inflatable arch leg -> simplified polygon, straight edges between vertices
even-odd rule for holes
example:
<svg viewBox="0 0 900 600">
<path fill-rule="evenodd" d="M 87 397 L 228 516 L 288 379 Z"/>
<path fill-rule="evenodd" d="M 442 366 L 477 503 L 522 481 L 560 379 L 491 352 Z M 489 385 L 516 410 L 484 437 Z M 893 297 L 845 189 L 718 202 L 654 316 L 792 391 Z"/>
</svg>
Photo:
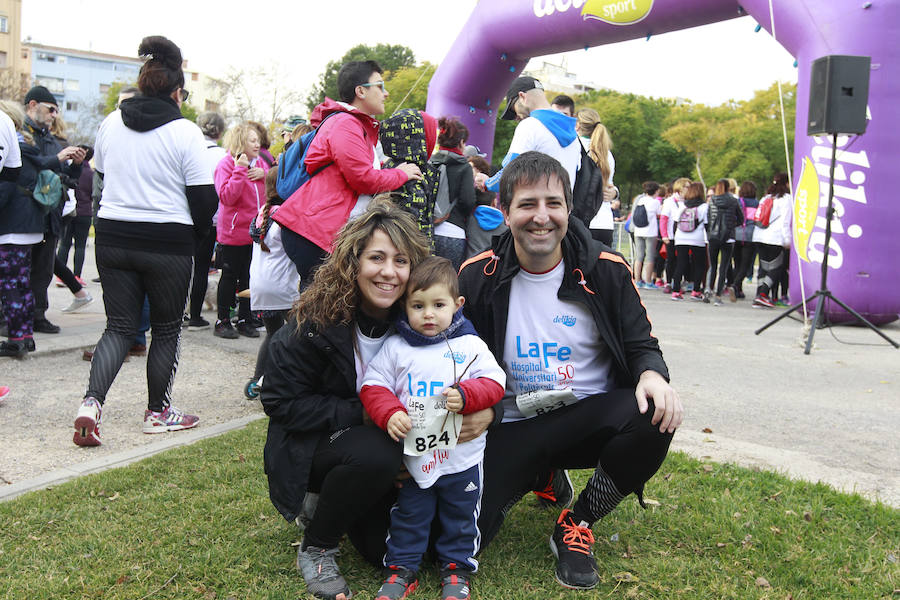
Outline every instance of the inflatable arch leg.
<svg viewBox="0 0 900 600">
<path fill-rule="evenodd" d="M 900 113 L 894 105 L 900 94 L 900 45 L 892 42 L 891 25 L 900 22 L 900 0 L 865 2 L 857 0 L 773 0 L 776 39 L 798 60 L 798 87 L 794 158 L 794 186 L 798 194 L 821 200 L 806 207 L 810 226 L 795 228 L 795 240 L 808 260 L 792 260 L 791 298 L 800 298 L 798 268 L 804 272 L 807 294 L 818 288 L 822 263 L 831 139 L 806 136 L 811 61 L 828 54 L 869 55 L 872 59 L 869 96 L 870 122 L 865 136 L 840 138 L 835 183 L 835 214 L 829 261 L 829 287 L 836 296 L 875 323 L 883 324 L 899 318 L 900 302 L 900 237 L 889 230 L 900 218 L 900 202 L 895 201 L 897 185 L 892 179 L 892 168 L 900 163 Z M 470 141 L 483 148 L 492 148 L 496 115 L 509 85 L 531 57 L 640 38 L 749 15 L 772 33 L 768 0 L 589 0 L 481 0 L 430 83 L 427 111 L 434 115 L 458 115 L 471 130 Z M 831 319 L 846 319 L 847 313 L 829 305 Z"/>
</svg>

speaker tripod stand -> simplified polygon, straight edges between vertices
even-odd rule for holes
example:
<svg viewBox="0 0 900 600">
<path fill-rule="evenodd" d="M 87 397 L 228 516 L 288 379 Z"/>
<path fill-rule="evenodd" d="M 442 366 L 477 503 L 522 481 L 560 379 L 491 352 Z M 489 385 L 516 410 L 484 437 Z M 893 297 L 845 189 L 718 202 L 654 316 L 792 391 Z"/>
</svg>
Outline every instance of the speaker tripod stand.
<svg viewBox="0 0 900 600">
<path fill-rule="evenodd" d="M 756 336 L 760 334 L 768 328 L 797 311 L 813 300 L 817 300 L 814 316 L 805 347 L 804 354 L 810 354 L 816 329 L 822 324 L 824 317 L 825 305 L 828 300 L 832 301 L 849 313 L 859 322 L 865 325 L 896 348 L 900 348 L 899 344 L 881 331 L 873 324 L 832 294 L 827 285 L 829 247 L 832 229 L 831 224 L 834 213 L 833 203 L 834 187 L 834 174 L 836 162 L 837 133 L 833 133 L 831 162 L 830 167 L 828 203 L 826 213 L 826 227 L 823 251 L 824 253 L 821 270 L 820 288 L 802 301 L 793 305 L 780 315 L 755 331 Z"/>
</svg>

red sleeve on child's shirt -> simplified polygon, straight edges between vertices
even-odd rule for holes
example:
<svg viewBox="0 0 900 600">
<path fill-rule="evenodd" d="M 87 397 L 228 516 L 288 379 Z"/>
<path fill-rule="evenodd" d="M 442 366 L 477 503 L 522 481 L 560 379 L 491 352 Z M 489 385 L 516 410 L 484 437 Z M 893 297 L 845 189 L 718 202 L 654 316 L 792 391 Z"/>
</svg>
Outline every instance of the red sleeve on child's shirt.
<svg viewBox="0 0 900 600">
<path fill-rule="evenodd" d="M 368 385 L 361 388 L 360 395 L 360 399 L 367 412 L 378 427 L 385 429 L 388 421 L 393 414 L 399 411 L 406 412 L 396 395 L 386 388 L 378 385 Z"/>
<path fill-rule="evenodd" d="M 460 383 L 459 386 L 465 399 L 464 407 L 460 414 L 470 414 L 492 406 L 501 400 L 504 394 L 504 387 L 492 379 L 484 377 L 466 380 Z"/>
</svg>

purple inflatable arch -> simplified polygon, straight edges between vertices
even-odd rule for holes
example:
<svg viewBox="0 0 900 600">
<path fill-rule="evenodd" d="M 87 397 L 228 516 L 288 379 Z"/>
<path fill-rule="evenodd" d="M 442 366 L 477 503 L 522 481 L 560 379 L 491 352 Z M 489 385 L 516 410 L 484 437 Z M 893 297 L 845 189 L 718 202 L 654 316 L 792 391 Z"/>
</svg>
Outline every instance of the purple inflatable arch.
<svg viewBox="0 0 900 600">
<path fill-rule="evenodd" d="M 793 179 L 821 201 L 809 205 L 807 226 L 794 234 L 807 260 L 792 259 L 791 297 L 800 298 L 798 268 L 803 270 L 807 294 L 818 288 L 822 263 L 831 139 L 806 136 L 811 61 L 826 55 L 864 55 L 872 58 L 869 97 L 870 122 L 866 134 L 855 138 L 840 137 L 835 178 L 835 214 L 829 260 L 829 288 L 841 299 L 875 323 L 893 322 L 900 312 L 900 238 L 892 229 L 900 220 L 898 185 L 891 170 L 900 164 L 900 112 L 895 105 L 900 94 L 900 45 L 895 41 L 900 31 L 900 0 L 773 0 L 776 39 L 797 59 L 799 72 Z M 427 111 L 435 115 L 459 115 L 471 131 L 470 142 L 485 148 L 492 148 L 496 116 L 509 85 L 531 57 L 629 40 L 712 23 L 749 14 L 771 33 L 772 29 L 768 0 L 597 0 L 480 0 L 444 61 L 430 82 Z M 830 317 L 840 321 L 850 315 L 829 302 Z"/>
</svg>

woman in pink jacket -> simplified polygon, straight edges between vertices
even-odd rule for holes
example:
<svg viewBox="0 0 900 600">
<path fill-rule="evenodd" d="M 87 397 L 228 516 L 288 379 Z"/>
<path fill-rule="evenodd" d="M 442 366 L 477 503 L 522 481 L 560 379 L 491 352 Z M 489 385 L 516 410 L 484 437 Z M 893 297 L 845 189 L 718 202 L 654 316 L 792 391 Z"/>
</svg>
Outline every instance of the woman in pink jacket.
<svg viewBox="0 0 900 600">
<path fill-rule="evenodd" d="M 240 124 L 226 134 L 226 145 L 229 153 L 223 157 L 216 168 L 214 178 L 219 200 L 219 208 L 217 224 L 217 258 L 221 271 L 217 294 L 218 315 L 213 335 L 228 339 L 236 339 L 241 335 L 258 338 L 259 334 L 251 321 L 250 304 L 249 298 L 241 298 L 239 302 L 237 331 L 231 324 L 230 311 L 234 304 L 236 291 L 249 289 L 249 272 L 252 253 L 252 243 L 248 227 L 266 201 L 264 179 L 269 166 L 259 158 L 260 142 L 256 130 L 248 124 Z"/>
</svg>

